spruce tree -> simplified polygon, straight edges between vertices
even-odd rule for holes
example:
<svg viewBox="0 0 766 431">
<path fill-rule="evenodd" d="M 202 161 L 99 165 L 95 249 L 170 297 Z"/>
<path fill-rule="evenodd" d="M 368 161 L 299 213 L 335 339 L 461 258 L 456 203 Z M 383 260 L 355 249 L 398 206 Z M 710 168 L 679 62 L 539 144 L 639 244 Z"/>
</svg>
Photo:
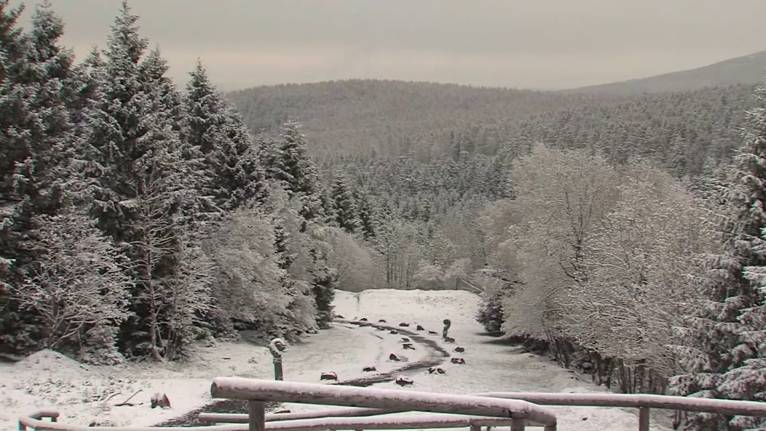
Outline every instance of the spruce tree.
<svg viewBox="0 0 766 431">
<path fill-rule="evenodd" d="M 323 186 L 318 194 L 320 199 L 321 211 L 323 215 L 322 219 L 322 223 L 331 226 L 337 226 L 337 223 L 335 209 L 335 204 L 333 199 L 331 195 L 331 190 L 327 187 Z"/>
<path fill-rule="evenodd" d="M 306 138 L 300 131 L 300 124 L 293 122 L 288 122 L 283 125 L 278 141 L 263 141 L 259 153 L 267 177 L 279 181 L 290 194 L 290 197 L 299 199 L 301 203 L 300 215 L 307 221 L 314 219 L 321 215 L 322 205 L 321 198 L 317 185 L 318 177 L 316 169 L 308 156 Z M 306 223 L 304 223 L 300 231 L 306 231 Z"/>
<path fill-rule="evenodd" d="M 20 237 L 17 221 L 21 215 L 21 199 L 15 192 L 14 182 L 16 163 L 24 160 L 29 154 L 25 143 L 26 135 L 23 124 L 26 114 L 24 96 L 25 86 L 20 83 L 19 69 L 23 68 L 26 61 L 23 46 L 25 42 L 21 29 L 17 25 L 17 20 L 23 9 L 19 7 L 14 9 L 9 7 L 9 0 L 0 0 L 0 331 L 2 344 L 17 348 L 22 346 L 21 339 L 13 339 L 16 323 L 20 321 L 16 306 L 10 299 L 11 289 L 23 280 L 23 273 L 19 268 L 23 265 L 24 255 L 19 248 Z"/>
<path fill-rule="evenodd" d="M 745 136 L 745 143 L 738 157 L 738 183 L 732 186 L 730 200 L 734 213 L 724 224 L 726 252 L 715 259 L 708 283 L 710 304 L 695 320 L 695 347 L 688 356 L 688 366 L 691 372 L 674 378 L 673 387 L 676 392 L 697 397 L 766 401 L 766 313 L 764 285 L 766 281 L 766 251 L 764 240 L 766 236 L 766 136 L 766 89 L 762 87 L 755 92 L 760 105 L 747 113 L 750 123 Z M 738 417 L 727 417 L 711 414 L 698 414 L 687 417 L 686 429 L 727 429 L 734 430 L 753 429 L 766 426 L 764 418 Z"/>
<path fill-rule="evenodd" d="M 186 125 L 184 136 L 189 145 L 199 150 L 204 158 L 203 170 L 205 179 L 200 188 L 201 194 L 211 197 L 218 208 L 229 211 L 253 202 L 262 202 L 265 196 L 264 173 L 258 159 L 257 149 L 240 117 L 225 102 L 222 96 L 211 83 L 203 66 L 199 61 L 187 85 L 184 106 Z"/>
<path fill-rule="evenodd" d="M 12 9 L 9 5 L 10 0 L 0 0 L 0 53 L 3 53 L 0 57 L 0 82 L 4 82 L 7 80 L 17 81 L 19 61 L 23 56 L 24 50 L 23 46 L 24 40 L 21 28 L 18 27 L 17 21 L 24 9 L 23 5 Z"/>
<path fill-rule="evenodd" d="M 186 92 L 184 100 L 184 106 L 186 117 L 186 125 L 185 138 L 192 145 L 199 148 L 205 155 L 213 151 L 218 137 L 216 133 L 225 123 L 225 107 L 222 99 L 210 80 L 202 63 L 198 61 L 196 67 L 190 74 L 190 79 L 186 86 Z"/>
<path fill-rule="evenodd" d="M 96 57 L 91 57 L 91 76 L 98 84 L 98 98 L 84 117 L 92 129 L 85 146 L 97 154 L 96 161 L 102 168 L 97 177 L 98 184 L 94 211 L 98 217 L 100 228 L 125 250 L 132 262 L 132 272 L 135 282 L 131 300 L 132 317 L 121 327 L 121 349 L 131 354 L 148 355 L 157 360 L 171 358 L 181 351 L 188 328 L 182 328 L 172 322 L 191 322 L 183 314 L 206 309 L 205 298 L 186 303 L 192 310 L 180 311 L 176 308 L 184 292 L 175 287 L 188 273 L 186 259 L 196 259 L 196 253 L 184 253 L 186 238 L 195 236 L 195 222 L 201 208 L 196 195 L 200 180 L 197 174 L 200 159 L 193 148 L 181 139 L 182 113 L 181 99 L 173 84 L 166 76 L 167 66 L 157 49 L 143 57 L 148 42 L 138 34 L 137 18 L 124 3 L 112 27 L 104 62 L 100 63 Z"/>
<path fill-rule="evenodd" d="M 31 31 L 24 35 L 14 26 L 20 9 L 6 11 L 7 3 L 3 1 L 0 5 L 0 62 L 2 66 L 2 81 L 0 85 L 0 160 L 0 205 L 3 219 L 0 228 L 0 270 L 4 284 L 18 284 L 23 277 L 24 267 L 40 256 L 29 233 L 35 228 L 33 217 L 44 214 L 53 215 L 62 204 L 63 194 L 70 176 L 64 167 L 68 164 L 74 146 L 74 126 L 70 117 L 74 107 L 77 78 L 72 66 L 74 54 L 58 45 L 63 32 L 63 21 L 52 12 L 49 2 L 39 5 L 33 14 Z M 14 302 L 0 292 L 0 300 L 11 325 L 24 322 L 25 317 L 17 316 Z M 12 348 L 22 348 L 21 344 L 9 342 Z M 9 329 L 1 332 L 8 334 L 20 331 Z"/>
<path fill-rule="evenodd" d="M 376 236 L 375 217 L 373 207 L 367 195 L 363 192 L 359 192 L 355 190 L 354 196 L 357 203 L 359 225 L 359 229 L 361 232 L 364 239 L 369 240 Z"/>
<path fill-rule="evenodd" d="M 353 233 L 357 230 L 359 224 L 356 203 L 347 179 L 342 175 L 337 175 L 332 185 L 331 192 L 331 196 L 335 217 L 335 221 L 339 227 L 349 233 Z"/>
<path fill-rule="evenodd" d="M 70 145 L 73 126 L 71 122 L 68 103 L 73 100 L 74 84 L 72 66 L 73 56 L 71 52 L 60 47 L 58 43 L 63 31 L 63 22 L 50 11 L 50 4 L 44 3 L 35 10 L 30 33 L 25 35 L 12 28 L 20 10 L 7 12 L 3 9 L 8 6 L 3 1 L 0 5 L 0 23 L 4 29 L 1 57 L 5 76 L 0 85 L 0 110 L 2 114 L 0 137 L 0 170 L 2 177 L 0 191 L 4 200 L 14 203 L 14 224 L 23 230 L 30 217 L 36 213 L 53 211 L 58 204 L 60 191 L 52 168 L 62 162 Z"/>
<path fill-rule="evenodd" d="M 312 278 L 311 283 L 311 290 L 313 294 L 317 310 L 316 321 L 317 325 L 321 328 L 329 328 L 329 323 L 333 317 L 333 308 L 332 303 L 334 299 L 335 292 L 334 291 L 337 285 L 338 277 L 337 271 L 327 265 L 326 260 L 321 254 L 315 250 L 311 250 L 311 254 L 313 262 L 313 268 L 311 271 Z"/>
<path fill-rule="evenodd" d="M 262 204 L 268 193 L 265 182 L 265 173 L 258 158 L 257 149 L 246 127 L 237 113 L 228 108 L 225 112 L 225 121 L 221 133 L 222 137 L 213 151 L 207 158 L 213 177 L 212 184 L 216 201 L 224 210 L 232 210 L 244 205 Z"/>
<path fill-rule="evenodd" d="M 288 244 L 289 238 L 289 233 L 283 226 L 282 220 L 276 218 L 273 220 L 274 228 L 274 250 L 277 257 L 278 266 L 280 269 L 287 270 L 295 259 L 295 256 L 289 252 Z"/>
<path fill-rule="evenodd" d="M 314 194 L 317 177 L 316 169 L 309 159 L 305 137 L 300 131 L 300 124 L 293 122 L 286 122 L 282 128 L 279 141 L 276 146 L 274 153 L 270 155 L 269 173 L 272 178 L 284 182 L 287 190 L 295 194 L 300 194 L 306 196 Z"/>
<path fill-rule="evenodd" d="M 99 220 L 99 226 L 119 244 L 127 247 L 131 240 L 130 218 L 124 206 L 134 198 L 133 162 L 144 154 L 148 148 L 141 146 L 139 141 L 145 132 L 139 128 L 139 123 L 148 114 L 145 94 L 139 71 L 140 61 L 148 44 L 147 40 L 138 34 L 137 17 L 131 13 L 127 3 L 123 2 L 121 10 L 112 25 L 103 62 L 91 56 L 92 66 L 104 70 L 93 70 L 91 76 L 99 87 L 99 98 L 90 108 L 88 118 L 90 130 L 87 143 L 97 155 L 96 161 L 103 169 L 98 175 L 99 186 L 95 198 L 95 212 Z"/>
</svg>

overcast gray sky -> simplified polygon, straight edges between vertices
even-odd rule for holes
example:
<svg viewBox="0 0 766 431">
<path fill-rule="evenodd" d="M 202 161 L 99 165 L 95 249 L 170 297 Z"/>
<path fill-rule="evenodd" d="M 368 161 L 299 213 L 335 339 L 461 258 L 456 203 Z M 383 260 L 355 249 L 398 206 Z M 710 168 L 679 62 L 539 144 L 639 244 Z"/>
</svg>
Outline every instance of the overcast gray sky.
<svg viewBox="0 0 766 431">
<path fill-rule="evenodd" d="M 171 65 L 171 77 L 183 83 L 198 57 L 205 63 L 213 80 L 226 90 L 258 85 L 354 78 L 379 78 L 541 89 L 564 88 L 614 81 L 691 68 L 766 49 L 764 26 L 766 0 L 320 0 L 129 0 L 134 12 L 140 16 L 141 33 L 158 46 Z M 65 44 L 75 49 L 80 59 L 95 45 L 103 48 L 111 21 L 119 8 L 120 0 L 52 0 L 53 7 L 66 22 Z M 26 1 L 30 13 L 35 1 Z"/>
</svg>

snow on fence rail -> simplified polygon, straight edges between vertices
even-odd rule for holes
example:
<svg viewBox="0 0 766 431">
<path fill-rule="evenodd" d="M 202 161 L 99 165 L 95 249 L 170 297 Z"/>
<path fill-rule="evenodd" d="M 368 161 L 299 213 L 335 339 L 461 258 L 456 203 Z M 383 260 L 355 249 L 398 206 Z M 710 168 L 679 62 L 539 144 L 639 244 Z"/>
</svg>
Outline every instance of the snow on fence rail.
<svg viewBox="0 0 766 431">
<path fill-rule="evenodd" d="M 476 395 L 500 398 L 524 400 L 542 405 L 594 406 L 601 407 L 628 407 L 639 408 L 639 431 L 649 431 L 650 409 L 653 408 L 712 413 L 727 415 L 732 415 L 766 417 L 766 402 L 725 400 L 644 394 L 594 394 L 507 392 L 489 392 Z"/>
<path fill-rule="evenodd" d="M 214 398 L 238 399 L 248 401 L 250 431 L 263 431 L 267 429 L 264 408 L 264 401 L 273 401 L 378 408 L 388 411 L 417 411 L 491 417 L 511 419 L 512 430 L 522 431 L 527 423 L 545 427 L 545 431 L 556 431 L 556 416 L 548 410 L 525 401 L 502 399 L 465 395 L 441 394 L 426 392 L 384 389 L 288 382 L 281 382 L 233 377 L 219 377 L 214 380 L 210 391 Z"/>
<path fill-rule="evenodd" d="M 662 409 L 717 413 L 719 414 L 766 417 L 766 402 L 725 400 L 715 399 L 643 394 L 576 393 L 545 393 L 523 392 L 488 392 L 475 395 L 497 398 L 523 400 L 542 405 L 594 406 L 607 407 L 657 408 Z"/>
<path fill-rule="evenodd" d="M 728 415 L 757 416 L 766 417 L 766 403 L 762 402 L 708 399 L 644 394 L 557 393 L 505 392 L 486 392 L 472 395 L 478 396 L 527 401 L 538 405 L 555 405 L 639 408 L 639 431 L 647 431 L 649 427 L 649 413 L 651 408 L 714 413 Z M 395 412 L 391 409 L 348 408 L 310 412 L 267 415 L 267 420 L 275 420 L 287 421 L 299 419 L 358 416 L 369 416 Z M 199 418 L 211 422 L 238 422 L 243 423 L 248 421 L 248 415 L 204 413 Z"/>
<path fill-rule="evenodd" d="M 51 410 L 33 412 L 33 414 L 20 418 L 18 426 L 19 431 L 26 431 L 30 430 L 41 431 L 177 431 L 181 430 L 186 431 L 248 431 L 247 425 L 236 424 L 209 426 L 185 427 L 186 428 L 170 427 L 129 427 L 87 426 L 58 423 L 57 420 L 59 413 Z M 52 421 L 45 421 L 46 417 Z"/>
<path fill-rule="evenodd" d="M 649 409 L 655 408 L 734 415 L 766 417 L 766 402 L 723 400 L 640 394 L 491 392 L 463 396 L 410 391 L 279 382 L 234 378 L 219 378 L 214 380 L 211 391 L 214 397 L 248 400 L 251 409 L 249 414 L 229 414 L 201 413 L 200 419 L 229 425 L 203 426 L 182 428 L 189 431 L 288 431 L 325 429 L 344 430 L 470 427 L 473 431 L 482 426 L 511 425 L 512 430 L 523 430 L 526 425 L 544 425 L 546 431 L 556 430 L 555 416 L 537 405 L 554 405 L 639 408 L 639 431 L 649 431 Z M 86 431 L 178 431 L 172 427 L 91 427 L 57 424 L 58 412 L 43 410 L 19 419 L 19 430 Z M 309 412 L 265 415 L 263 401 L 278 401 L 367 407 L 336 408 Z M 411 416 L 382 416 L 387 414 L 415 410 L 452 414 L 438 414 Z"/>
<path fill-rule="evenodd" d="M 390 413 L 392 412 L 380 409 L 351 407 L 347 408 L 328 409 L 304 412 L 292 413 L 278 413 L 265 415 L 265 421 L 270 422 L 331 417 L 362 417 Z M 201 412 L 198 416 L 200 421 L 211 423 L 248 423 L 248 414 L 220 413 L 209 413 Z"/>
<path fill-rule="evenodd" d="M 430 428 L 466 428 L 477 429 L 482 426 L 514 426 L 514 421 L 520 421 L 519 419 L 509 418 L 496 418 L 476 416 L 444 415 L 431 415 L 405 416 L 388 416 L 331 418 L 324 418 L 284 421 L 267 423 L 265 430 L 270 431 L 299 431 L 326 430 L 330 429 L 335 431 L 344 430 L 369 430 L 373 429 L 388 430 Z"/>
<path fill-rule="evenodd" d="M 462 428 L 469 427 L 474 430 L 482 426 L 507 426 L 512 424 L 519 419 L 450 415 L 420 415 L 401 417 L 348 417 L 342 418 L 334 417 L 267 422 L 265 426 L 265 431 L 295 431 L 326 430 L 331 429 L 335 431 L 344 430 L 383 429 L 389 430 L 419 428 Z M 47 422 L 40 419 L 50 416 L 36 414 L 38 418 L 26 417 L 19 420 L 19 431 L 26 431 L 30 429 L 41 431 L 169 431 L 189 430 L 196 431 L 246 431 L 251 428 L 247 424 L 186 427 L 92 427 L 68 425 L 55 422 Z M 239 415 L 245 417 L 244 421 L 237 418 L 229 418 L 231 422 L 247 422 L 248 415 Z M 51 412 L 57 416 L 59 412 Z"/>
</svg>

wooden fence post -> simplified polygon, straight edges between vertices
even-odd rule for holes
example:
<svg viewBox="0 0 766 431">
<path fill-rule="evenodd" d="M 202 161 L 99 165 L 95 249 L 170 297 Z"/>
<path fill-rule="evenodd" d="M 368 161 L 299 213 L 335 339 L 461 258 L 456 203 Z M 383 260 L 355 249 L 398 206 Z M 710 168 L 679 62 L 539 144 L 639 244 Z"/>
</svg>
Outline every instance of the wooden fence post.
<svg viewBox="0 0 766 431">
<path fill-rule="evenodd" d="M 281 357 L 274 357 L 273 360 L 274 370 L 275 380 L 282 381 L 283 379 L 283 374 L 282 361 Z"/>
<path fill-rule="evenodd" d="M 275 338 L 270 342 L 269 349 L 272 355 L 273 359 L 274 370 L 275 380 L 279 381 L 283 380 L 282 353 L 286 350 L 287 346 L 283 340 L 279 338 Z"/>
<path fill-rule="evenodd" d="M 265 431 L 265 403 L 261 401 L 250 400 L 248 402 L 249 424 L 249 431 Z"/>
<path fill-rule="evenodd" d="M 650 417 L 650 408 L 646 407 L 639 407 L 639 431 L 649 431 Z"/>
</svg>

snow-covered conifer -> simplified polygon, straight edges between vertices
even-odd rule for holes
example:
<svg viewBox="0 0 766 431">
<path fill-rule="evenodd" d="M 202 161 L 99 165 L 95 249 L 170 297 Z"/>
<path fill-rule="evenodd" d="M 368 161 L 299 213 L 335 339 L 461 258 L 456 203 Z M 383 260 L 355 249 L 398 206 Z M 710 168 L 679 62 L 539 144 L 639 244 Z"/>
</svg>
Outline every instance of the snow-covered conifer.
<svg viewBox="0 0 766 431">
<path fill-rule="evenodd" d="M 766 250 L 763 245 L 766 222 L 766 97 L 766 89 L 761 87 L 755 91 L 759 104 L 748 113 L 749 125 L 744 136 L 745 142 L 738 157 L 738 170 L 734 175 L 740 180 L 731 187 L 730 204 L 735 210 L 733 215 L 723 223 L 726 250 L 713 260 L 707 284 L 708 305 L 696 319 L 695 349 L 687 358 L 689 373 L 677 376 L 672 384 L 675 392 L 691 396 L 764 401 L 766 397 L 766 332 L 763 325 L 765 312 L 764 269 L 766 265 Z M 709 414 L 699 414 L 688 417 L 686 429 L 721 428 L 736 430 L 760 428 L 766 425 L 762 418 L 731 417 Z"/>
<path fill-rule="evenodd" d="M 257 149 L 247 129 L 238 115 L 227 105 L 222 96 L 211 83 L 203 66 L 199 61 L 187 84 L 184 105 L 186 126 L 184 137 L 188 144 L 201 152 L 205 160 L 203 168 L 205 179 L 201 187 L 202 194 L 211 196 L 218 207 L 225 210 L 232 210 L 242 205 L 246 205 L 263 200 L 265 193 L 265 174 L 260 166 Z"/>
<path fill-rule="evenodd" d="M 331 187 L 331 195 L 335 217 L 335 221 L 339 227 L 350 233 L 354 233 L 359 227 L 358 213 L 356 203 L 350 186 L 346 177 L 342 175 L 336 175 Z"/>
</svg>

